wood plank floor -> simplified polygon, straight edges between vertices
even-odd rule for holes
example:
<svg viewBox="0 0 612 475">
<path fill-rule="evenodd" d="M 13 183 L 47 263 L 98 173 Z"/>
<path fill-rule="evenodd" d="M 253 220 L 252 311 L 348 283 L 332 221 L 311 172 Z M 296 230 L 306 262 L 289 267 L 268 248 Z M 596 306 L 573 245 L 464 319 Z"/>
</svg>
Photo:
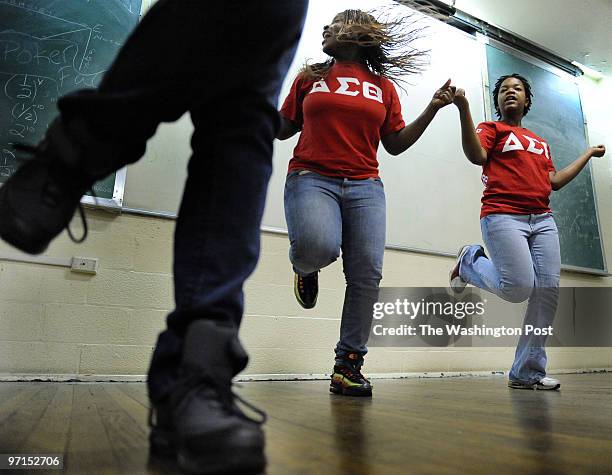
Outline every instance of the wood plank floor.
<svg viewBox="0 0 612 475">
<path fill-rule="evenodd" d="M 392 380 L 374 380 L 375 394 L 373 399 L 344 398 L 327 393 L 327 381 L 241 383 L 237 389 L 241 395 L 268 412 L 267 435 L 268 474 L 584 474 L 599 475 L 612 474 L 612 373 L 561 375 L 562 392 L 508 390 L 502 377 Z M 0 383 L 0 453 L 65 453 L 65 472 L 72 474 L 170 474 L 179 472 L 173 462 L 148 459 L 148 404 L 145 385 L 137 383 L 8 383 Z M 35 471 L 39 474 L 58 472 Z"/>
</svg>

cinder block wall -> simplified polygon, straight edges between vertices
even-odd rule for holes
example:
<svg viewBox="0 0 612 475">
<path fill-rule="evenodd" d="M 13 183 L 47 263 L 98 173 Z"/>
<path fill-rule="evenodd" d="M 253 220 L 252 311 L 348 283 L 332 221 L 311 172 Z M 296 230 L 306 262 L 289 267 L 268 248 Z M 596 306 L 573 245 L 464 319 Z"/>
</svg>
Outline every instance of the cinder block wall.
<svg viewBox="0 0 612 475">
<path fill-rule="evenodd" d="M 93 375 L 145 375 L 156 334 L 163 328 L 166 314 L 173 306 L 171 267 L 171 244 L 174 222 L 130 215 L 113 215 L 99 211 L 89 212 L 90 236 L 83 245 L 74 245 L 62 234 L 45 255 L 55 257 L 83 256 L 100 258 L 100 272 L 94 276 L 73 273 L 68 269 L 43 265 L 0 261 L 0 374 L 58 375 L 76 375 L 81 378 Z M 298 306 L 292 294 L 292 273 L 288 258 L 288 241 L 287 236 L 263 233 L 261 262 L 246 286 L 246 313 L 241 335 L 251 355 L 251 362 L 244 374 L 324 374 L 331 369 L 334 345 L 337 339 L 344 291 L 344 281 L 339 261 L 321 273 L 321 294 L 316 309 L 307 311 Z M 452 348 L 394 349 L 372 348 L 367 361 L 367 372 L 373 373 L 475 371 L 506 370 L 511 361 L 513 350 L 504 348 Z M 445 286 L 451 259 L 396 251 L 386 251 L 383 286 Z M 612 367 L 612 349 L 551 348 L 550 352 L 550 369 L 595 368 Z M 612 285 L 612 279 L 563 273 L 562 285 Z M 13 252 L 6 244 L 0 244 L 0 252 Z"/>
<path fill-rule="evenodd" d="M 54 257 L 86 256 L 100 259 L 100 272 L 94 276 L 76 274 L 65 268 L 0 260 L 0 374 L 62 375 L 145 375 L 156 334 L 163 328 L 165 316 L 172 307 L 171 246 L 174 221 L 93 211 L 89 212 L 90 236 L 84 244 L 76 246 L 63 234 L 44 255 Z M 246 287 L 246 313 L 241 335 L 252 357 L 246 374 L 323 374 L 331 369 L 333 349 L 337 339 L 344 289 L 344 281 L 339 261 L 321 273 L 321 294 L 316 308 L 307 312 L 297 305 L 292 294 L 292 275 L 288 257 L 287 236 L 263 233 L 261 261 Z M 506 370 L 512 360 L 513 348 L 451 348 L 395 349 L 371 348 L 366 368 L 369 373 L 476 371 Z M 397 251 L 386 251 L 382 286 L 445 286 L 451 259 Z M 581 82 L 583 105 L 587 117 L 590 143 L 606 143 L 612 150 L 612 80 L 606 79 L 598 83 L 586 79 Z M 592 160 L 604 247 L 609 260 L 612 254 L 612 161 L 610 150 L 606 158 Z M 552 369 L 612 368 L 612 348 L 550 348 L 548 366 Z M 563 272 L 562 286 L 612 286 L 612 279 Z M 11 248 L 0 241 L 0 253 L 14 253 Z"/>
</svg>

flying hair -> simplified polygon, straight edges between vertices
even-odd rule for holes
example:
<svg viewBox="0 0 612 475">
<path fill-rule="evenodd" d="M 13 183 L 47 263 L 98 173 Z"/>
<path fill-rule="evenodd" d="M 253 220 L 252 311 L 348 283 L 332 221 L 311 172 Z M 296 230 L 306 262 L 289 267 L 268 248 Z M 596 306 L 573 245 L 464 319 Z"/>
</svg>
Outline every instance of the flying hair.
<svg viewBox="0 0 612 475">
<path fill-rule="evenodd" d="M 335 19 L 340 21 L 341 25 L 340 31 L 336 35 L 336 40 L 340 43 L 354 44 L 360 47 L 361 61 L 373 72 L 394 81 L 400 88 L 408 76 L 422 73 L 429 64 L 429 50 L 423 49 L 414 45 L 416 40 L 423 37 L 427 27 L 424 23 L 423 13 L 432 14 L 428 12 L 411 10 L 405 7 L 397 5 L 366 11 L 348 9 L 338 14 Z M 325 62 L 310 64 L 306 63 L 300 72 L 306 80 L 319 80 L 324 79 L 334 63 L 334 58 L 329 58 Z"/>
</svg>

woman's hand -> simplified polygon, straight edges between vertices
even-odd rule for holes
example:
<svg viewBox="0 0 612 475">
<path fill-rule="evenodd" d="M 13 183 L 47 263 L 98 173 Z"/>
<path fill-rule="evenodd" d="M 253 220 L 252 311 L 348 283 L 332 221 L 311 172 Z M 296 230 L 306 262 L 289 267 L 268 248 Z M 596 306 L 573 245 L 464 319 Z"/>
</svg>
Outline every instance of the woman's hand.
<svg viewBox="0 0 612 475">
<path fill-rule="evenodd" d="M 600 145 L 593 146 L 588 149 L 587 152 L 591 157 L 601 157 L 605 155 L 606 149 L 604 145 L 600 144 Z"/>
<path fill-rule="evenodd" d="M 465 95 L 465 90 L 460 88 L 456 90 L 453 101 L 454 103 L 460 111 L 465 110 L 468 106 L 469 108 L 469 103 Z"/>
<path fill-rule="evenodd" d="M 431 105 L 437 109 L 439 109 L 452 103 L 455 97 L 456 87 L 451 85 L 451 79 L 448 79 L 442 87 L 435 92 L 431 101 Z"/>
<path fill-rule="evenodd" d="M 598 145 L 596 146 L 590 147 L 576 160 L 563 169 L 559 171 L 549 173 L 550 180 L 552 189 L 556 191 L 560 189 L 573 180 L 589 161 L 593 157 L 602 157 L 605 153 L 605 145 Z"/>
</svg>

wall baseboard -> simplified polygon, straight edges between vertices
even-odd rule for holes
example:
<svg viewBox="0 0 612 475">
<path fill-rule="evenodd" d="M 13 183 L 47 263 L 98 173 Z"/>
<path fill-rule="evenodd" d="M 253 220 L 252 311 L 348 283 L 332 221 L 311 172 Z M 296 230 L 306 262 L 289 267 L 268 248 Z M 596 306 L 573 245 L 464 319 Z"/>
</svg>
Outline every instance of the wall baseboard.
<svg viewBox="0 0 612 475">
<path fill-rule="evenodd" d="M 6 374 L 0 374 L 0 382 L 66 382 L 79 383 L 106 382 L 110 383 L 117 382 L 125 383 L 132 382 L 146 382 L 146 375 L 111 375 L 89 374 Z M 476 377 L 504 377 L 508 375 L 506 370 L 490 371 L 433 372 L 395 373 L 368 373 L 368 379 L 406 379 L 429 378 Z M 329 379 L 330 374 L 247 374 L 236 378 L 236 382 L 265 381 L 296 381 L 325 380 Z M 576 374 L 599 373 L 612 373 L 612 368 L 584 368 L 580 369 L 562 369 L 550 370 L 547 374 Z"/>
</svg>

